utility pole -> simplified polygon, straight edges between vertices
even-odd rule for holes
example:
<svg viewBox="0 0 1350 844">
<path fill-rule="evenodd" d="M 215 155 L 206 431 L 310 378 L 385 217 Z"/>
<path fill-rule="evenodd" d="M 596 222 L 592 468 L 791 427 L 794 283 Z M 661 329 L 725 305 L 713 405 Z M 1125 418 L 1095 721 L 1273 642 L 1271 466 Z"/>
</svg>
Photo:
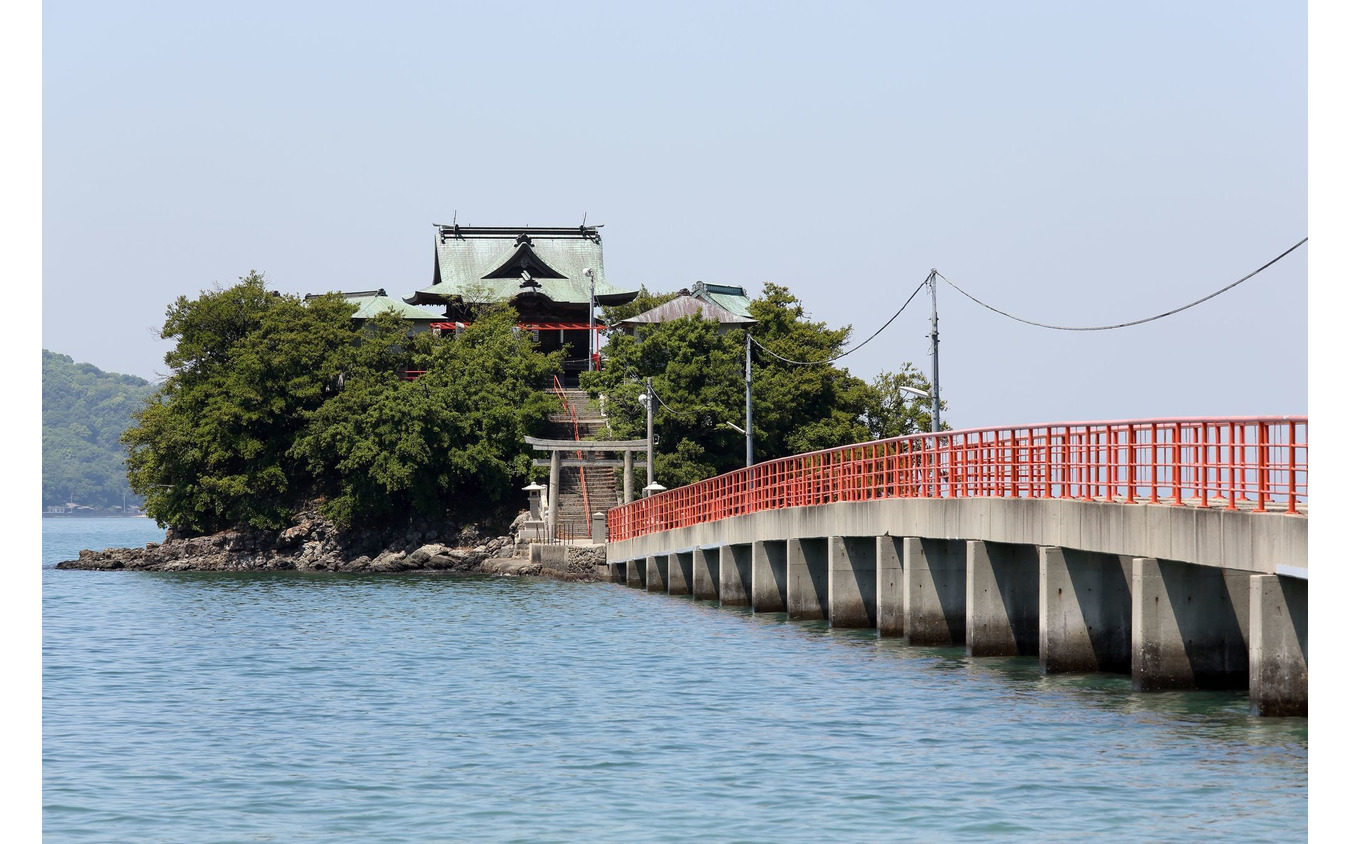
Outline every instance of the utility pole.
<svg viewBox="0 0 1350 844">
<path fill-rule="evenodd" d="M 650 378 L 647 378 L 645 384 L 646 390 L 644 403 L 647 410 L 647 463 L 648 487 L 655 485 L 653 440 L 654 416 L 654 395 Z M 652 494 L 648 491 L 648 495 Z"/>
<path fill-rule="evenodd" d="M 931 413 L 932 431 L 936 434 L 940 429 L 939 356 L 938 350 L 939 346 L 937 300 L 937 272 L 935 268 L 930 270 L 930 274 L 927 281 L 930 287 L 932 306 L 930 339 L 932 392 L 931 405 Z"/>
<path fill-rule="evenodd" d="M 745 408 L 746 465 L 748 469 L 754 465 L 753 450 L 753 428 L 751 387 L 752 383 L 751 368 L 751 336 L 747 328 L 746 332 L 745 359 Z"/>
</svg>

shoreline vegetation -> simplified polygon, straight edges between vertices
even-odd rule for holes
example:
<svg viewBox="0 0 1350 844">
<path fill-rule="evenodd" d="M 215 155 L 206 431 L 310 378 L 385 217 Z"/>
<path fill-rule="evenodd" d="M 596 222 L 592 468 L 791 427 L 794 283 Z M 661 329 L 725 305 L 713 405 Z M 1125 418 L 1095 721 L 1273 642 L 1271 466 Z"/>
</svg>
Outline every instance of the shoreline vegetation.
<svg viewBox="0 0 1350 844">
<path fill-rule="evenodd" d="M 569 546 L 565 572 L 547 568 L 528 560 L 528 546 L 516 543 L 516 529 L 526 514 L 519 516 L 505 535 L 489 536 L 482 525 L 455 526 L 426 519 L 416 520 L 404 529 L 343 529 L 311 507 L 298 515 L 290 527 L 279 531 L 242 527 L 199 536 L 181 536 L 168 529 L 164 541 L 137 548 L 109 548 L 101 550 L 81 550 L 77 559 L 58 562 L 57 569 L 100 571 L 199 571 L 252 572 L 279 571 L 351 573 L 472 573 L 505 576 L 540 576 L 569 581 L 597 582 L 596 564 L 605 562 L 605 546 Z"/>
<path fill-rule="evenodd" d="M 130 492 L 143 500 L 143 514 L 168 528 L 164 541 L 139 548 L 88 550 L 56 567 L 83 570 L 379 572 L 428 571 L 546 574 L 516 537 L 523 486 L 543 475 L 526 438 L 541 435 L 560 407 L 546 385 L 563 371 L 562 349 L 542 354 L 511 306 L 501 301 L 478 306 L 471 324 L 449 336 L 417 331 L 392 310 L 356 320 L 353 305 L 338 293 L 302 298 L 270 290 L 255 271 L 235 285 L 177 298 L 168 308 L 160 337 L 175 344 L 164 360 L 171 374 L 144 397 L 120 436 Z M 710 477 L 741 464 L 744 442 L 719 420 L 738 418 L 745 398 L 747 333 L 721 331 L 715 321 L 688 316 L 611 338 L 602 370 L 583 374 L 580 385 L 594 400 L 605 396 L 611 435 L 639 439 L 651 423 L 637 391 L 648 384 L 660 400 L 655 475 L 673 487 Z M 924 392 L 928 383 L 909 364 L 869 385 L 830 362 L 841 356 L 852 330 L 812 322 L 788 289 L 766 282 L 763 296 L 747 302 L 760 354 L 754 377 L 754 440 L 759 460 L 908 433 L 928 427 L 927 408 L 904 392 Z M 566 567 L 547 575 L 595 580 L 604 546 L 568 546 Z M 649 305 L 650 294 L 630 304 L 639 311 Z M 620 307 L 606 310 L 606 321 L 624 315 Z"/>
</svg>

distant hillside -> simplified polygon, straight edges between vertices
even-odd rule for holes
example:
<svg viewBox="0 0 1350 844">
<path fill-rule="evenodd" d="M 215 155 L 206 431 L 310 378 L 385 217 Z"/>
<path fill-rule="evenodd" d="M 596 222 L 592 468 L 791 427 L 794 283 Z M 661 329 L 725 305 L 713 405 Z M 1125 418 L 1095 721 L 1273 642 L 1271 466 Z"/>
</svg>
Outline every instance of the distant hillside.
<svg viewBox="0 0 1350 844">
<path fill-rule="evenodd" d="M 42 350 L 42 388 L 43 452 L 42 507 L 70 502 L 102 509 L 122 505 L 124 493 L 129 506 L 140 501 L 128 488 L 123 460 L 125 452 L 118 438 L 131 423 L 131 416 L 154 390 L 148 381 L 135 376 L 107 373 L 88 363 L 75 363 L 71 357 Z"/>
</svg>

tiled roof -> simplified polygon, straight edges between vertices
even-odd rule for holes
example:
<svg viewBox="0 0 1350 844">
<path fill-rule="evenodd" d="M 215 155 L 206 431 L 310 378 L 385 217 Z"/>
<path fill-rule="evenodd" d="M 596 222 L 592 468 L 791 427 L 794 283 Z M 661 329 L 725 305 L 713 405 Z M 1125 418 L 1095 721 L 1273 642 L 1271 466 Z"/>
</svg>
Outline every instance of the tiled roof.
<svg viewBox="0 0 1350 844">
<path fill-rule="evenodd" d="M 700 281 L 695 283 L 691 293 L 693 297 L 708 301 L 726 310 L 743 317 L 751 317 L 748 306 L 750 301 L 743 287 L 707 284 Z"/>
<path fill-rule="evenodd" d="M 716 304 L 697 298 L 690 294 L 683 294 L 670 301 L 629 319 L 619 322 L 620 326 L 634 326 L 672 321 L 687 316 L 698 316 L 704 319 L 713 320 L 724 326 L 740 326 L 757 323 L 754 319 L 734 313 Z"/>
<path fill-rule="evenodd" d="M 596 227 L 564 229 L 519 227 L 509 228 L 438 226 L 435 238 L 435 260 L 432 286 L 417 291 L 405 301 L 411 304 L 441 304 L 457 298 L 469 303 L 512 299 L 524 293 L 537 293 L 557 303 L 584 305 L 590 302 L 591 280 L 582 273 L 587 267 L 594 270 L 596 299 L 600 305 L 621 304 L 635 298 L 639 291 L 610 284 L 605 278 L 602 247 Z"/>
<path fill-rule="evenodd" d="M 352 319 L 369 319 L 382 312 L 391 311 L 402 318 L 412 320 L 441 320 L 443 316 L 434 312 L 413 306 L 397 298 L 389 297 L 383 289 L 370 291 L 346 292 L 337 293 L 348 302 L 357 306 Z M 306 299 L 315 298 L 315 293 L 305 296 Z"/>
</svg>

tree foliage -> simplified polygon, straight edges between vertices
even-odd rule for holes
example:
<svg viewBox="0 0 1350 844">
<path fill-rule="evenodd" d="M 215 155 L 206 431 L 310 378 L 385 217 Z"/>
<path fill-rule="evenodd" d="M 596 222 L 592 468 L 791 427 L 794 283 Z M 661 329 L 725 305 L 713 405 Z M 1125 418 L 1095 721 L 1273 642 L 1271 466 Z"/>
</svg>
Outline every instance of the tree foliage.
<svg viewBox="0 0 1350 844">
<path fill-rule="evenodd" d="M 405 322 L 389 314 L 359 326 L 351 317 L 353 306 L 334 294 L 304 301 L 267 290 L 263 277 L 253 272 L 232 287 L 207 291 L 195 299 L 180 297 L 169 307 L 161 337 L 177 341 L 165 359 L 173 371 L 124 435 L 131 487 L 146 498 L 146 512 L 160 522 L 194 534 L 244 524 L 260 528 L 281 528 L 293 512 L 316 497 L 326 498 L 325 509 L 341 523 L 390 521 L 410 515 L 442 513 L 457 503 L 499 500 L 512 483 L 529 473 L 521 432 L 537 432 L 548 411 L 528 395 L 557 362 L 535 352 L 511 330 L 515 319 L 507 310 L 476 323 L 459 343 L 423 335 L 409 338 Z M 406 369 L 425 369 L 428 373 L 413 383 L 401 377 Z"/>
<path fill-rule="evenodd" d="M 872 439 L 884 439 L 928 432 L 932 430 L 931 400 L 905 391 L 900 387 L 908 387 L 926 393 L 931 393 L 931 382 L 906 361 L 899 372 L 881 372 L 871 383 L 863 420 Z M 940 409 L 946 410 L 946 402 L 940 400 Z M 950 426 L 944 422 L 941 429 L 949 430 Z"/>
<path fill-rule="evenodd" d="M 559 367 L 560 351 L 546 356 L 535 351 L 527 336 L 515 330 L 516 314 L 503 306 L 485 311 L 455 340 L 437 340 L 425 333 L 407 342 L 407 357 L 413 368 L 427 370 L 416 382 L 392 376 L 390 365 L 403 338 L 401 321 L 391 315 L 374 326 L 374 340 L 365 342 L 342 392 L 320 409 L 308 431 L 297 440 L 292 453 L 303 459 L 328 497 L 328 513 L 342 524 L 369 517 L 388 520 L 406 512 L 431 513 L 449 508 L 461 515 L 480 513 L 503 499 L 531 474 L 531 456 L 523 437 L 540 433 L 557 402 L 539 388 Z"/>
<path fill-rule="evenodd" d="M 636 336 L 614 335 L 606 349 L 606 369 L 582 375 L 582 383 L 593 396 L 605 395 L 610 425 L 617 438 L 645 438 L 647 409 L 638 401 L 648 377 L 658 398 L 654 417 L 656 478 L 667 488 L 685 484 L 744 466 L 745 437 L 726 423 L 745 427 L 745 330 L 720 331 L 713 321 L 690 317 L 640 329 Z M 835 329 L 808 319 L 800 302 L 787 288 L 770 283 L 749 307 L 757 322 L 750 330 L 758 344 L 752 348 L 752 395 L 755 462 L 887 436 L 919 432 L 928 414 L 895 390 L 895 383 L 927 389 L 926 381 L 907 363 L 899 374 L 883 373 L 870 385 L 829 361 L 844 351 L 852 329 Z"/>
<path fill-rule="evenodd" d="M 90 363 L 75 363 L 70 356 L 43 350 L 42 355 L 42 500 L 43 507 L 71 502 L 102 509 L 122 506 L 124 495 L 128 506 L 139 502 L 127 482 L 124 454 L 118 439 L 131 424 L 134 413 L 154 390 L 150 383 L 136 376 L 105 372 Z"/>
<path fill-rule="evenodd" d="M 623 320 L 629 319 L 668 302 L 677 297 L 677 293 L 660 294 L 650 292 L 645 286 L 641 286 L 638 295 L 632 301 L 619 305 L 604 306 L 601 310 L 601 316 L 607 324 L 613 325 Z"/>
</svg>

